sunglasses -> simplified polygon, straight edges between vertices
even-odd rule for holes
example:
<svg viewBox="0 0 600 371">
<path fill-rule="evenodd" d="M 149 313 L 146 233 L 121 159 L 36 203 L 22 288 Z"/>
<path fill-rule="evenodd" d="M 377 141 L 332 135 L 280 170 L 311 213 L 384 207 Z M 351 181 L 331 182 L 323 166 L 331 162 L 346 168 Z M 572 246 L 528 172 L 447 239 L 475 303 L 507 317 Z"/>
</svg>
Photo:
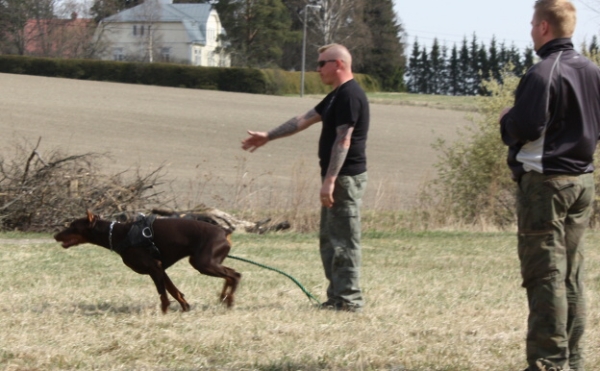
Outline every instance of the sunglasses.
<svg viewBox="0 0 600 371">
<path fill-rule="evenodd" d="M 323 60 L 317 61 L 317 64 L 319 68 L 325 67 L 324 66 L 325 64 L 329 62 L 334 62 L 337 60 L 333 59 L 329 59 L 331 60 Z"/>
</svg>

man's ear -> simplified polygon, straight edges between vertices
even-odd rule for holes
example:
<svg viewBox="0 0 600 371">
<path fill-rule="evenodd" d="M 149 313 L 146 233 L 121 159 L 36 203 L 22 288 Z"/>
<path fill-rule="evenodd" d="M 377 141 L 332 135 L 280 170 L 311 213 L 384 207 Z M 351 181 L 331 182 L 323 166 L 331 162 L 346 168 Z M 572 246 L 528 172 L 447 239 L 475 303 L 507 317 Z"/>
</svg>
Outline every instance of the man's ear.
<svg viewBox="0 0 600 371">
<path fill-rule="evenodd" d="M 543 35 L 547 35 L 549 33 L 553 31 L 550 28 L 550 24 L 545 20 L 541 20 L 540 23 L 539 28 L 540 26 Z"/>
</svg>

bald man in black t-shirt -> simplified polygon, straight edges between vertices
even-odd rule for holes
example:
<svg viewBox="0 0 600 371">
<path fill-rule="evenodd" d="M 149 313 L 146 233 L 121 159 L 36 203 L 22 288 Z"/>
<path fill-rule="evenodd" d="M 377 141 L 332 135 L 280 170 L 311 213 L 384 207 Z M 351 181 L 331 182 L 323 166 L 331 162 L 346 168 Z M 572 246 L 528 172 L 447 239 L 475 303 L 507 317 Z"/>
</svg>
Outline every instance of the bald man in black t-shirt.
<svg viewBox="0 0 600 371">
<path fill-rule="evenodd" d="M 326 278 L 330 281 L 327 290 L 327 300 L 319 307 L 327 309 L 357 312 L 362 310 L 364 303 L 359 283 L 361 260 L 360 240 L 361 236 L 360 215 L 361 200 L 367 183 L 366 151 L 366 143 L 369 126 L 369 104 L 364 92 L 354 79 L 351 67 L 353 58 L 344 46 L 337 44 L 331 44 L 319 48 L 318 71 L 323 82 L 335 88 L 313 109 L 309 110 L 306 114 L 295 117 L 268 132 L 260 132 L 248 131 L 249 137 L 242 141 L 242 148 L 252 152 L 272 140 L 295 134 L 318 122 L 323 122 L 319 145 L 319 154 L 322 182 L 320 193 L 321 206 L 320 243 L 320 251 Z"/>
</svg>

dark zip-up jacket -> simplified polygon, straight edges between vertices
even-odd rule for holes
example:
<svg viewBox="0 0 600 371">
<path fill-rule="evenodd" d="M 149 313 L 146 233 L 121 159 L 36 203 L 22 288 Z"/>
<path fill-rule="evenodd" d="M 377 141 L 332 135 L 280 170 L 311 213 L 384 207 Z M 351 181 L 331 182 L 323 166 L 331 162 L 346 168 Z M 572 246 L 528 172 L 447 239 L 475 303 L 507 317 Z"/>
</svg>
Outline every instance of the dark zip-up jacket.
<svg viewBox="0 0 600 371">
<path fill-rule="evenodd" d="M 518 181 L 525 172 L 534 171 L 544 174 L 579 174 L 593 172 L 593 158 L 600 132 L 600 69 L 592 62 L 575 51 L 570 38 L 553 39 L 540 48 L 537 54 L 542 60 L 530 68 L 522 78 L 515 93 L 515 104 L 501 120 L 501 134 L 503 142 L 509 147 L 507 162 L 513 173 L 513 178 Z"/>
</svg>

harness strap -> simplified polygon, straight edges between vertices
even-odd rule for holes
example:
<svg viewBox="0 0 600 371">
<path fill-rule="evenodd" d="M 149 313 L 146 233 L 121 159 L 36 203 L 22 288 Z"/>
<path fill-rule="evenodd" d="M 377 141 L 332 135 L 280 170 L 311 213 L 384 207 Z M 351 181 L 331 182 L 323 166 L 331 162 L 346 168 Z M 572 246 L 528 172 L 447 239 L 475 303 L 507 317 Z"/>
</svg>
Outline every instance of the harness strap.
<svg viewBox="0 0 600 371">
<path fill-rule="evenodd" d="M 117 221 L 112 221 L 109 227 L 109 238 L 108 236 L 110 249 L 112 251 L 114 251 L 113 246 L 112 239 L 113 229 L 116 222 Z"/>
<path fill-rule="evenodd" d="M 153 223 L 157 217 L 154 215 L 147 216 L 142 215 L 134 222 L 133 222 L 125 238 L 115 246 L 113 246 L 112 239 L 112 235 L 113 227 L 116 222 L 112 222 L 109 228 L 109 243 L 111 251 L 121 254 L 127 249 L 133 246 L 147 248 L 156 259 L 161 260 L 161 256 L 160 251 L 154 242 Z"/>
</svg>

